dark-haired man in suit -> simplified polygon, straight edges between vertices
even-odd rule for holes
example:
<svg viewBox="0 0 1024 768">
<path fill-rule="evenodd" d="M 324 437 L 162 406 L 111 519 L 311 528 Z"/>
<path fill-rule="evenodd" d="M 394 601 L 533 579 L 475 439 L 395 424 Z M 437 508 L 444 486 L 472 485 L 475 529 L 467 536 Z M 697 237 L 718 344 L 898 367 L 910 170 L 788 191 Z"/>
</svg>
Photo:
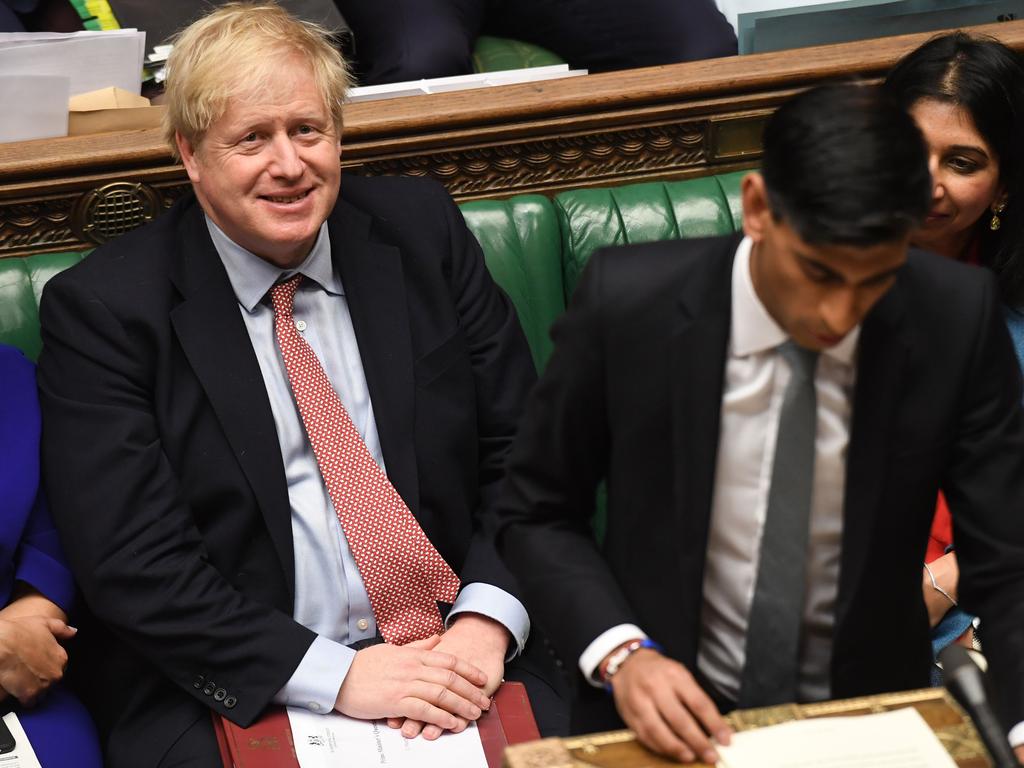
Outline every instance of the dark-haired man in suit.
<svg viewBox="0 0 1024 768">
<path fill-rule="evenodd" d="M 953 508 L 961 567 L 961 600 L 986 626 L 986 651 L 997 677 L 1000 709 L 1008 726 L 1024 720 L 1024 422 L 1019 375 L 991 276 L 929 254 L 908 251 L 909 232 L 929 211 L 930 184 L 922 138 L 910 118 L 875 88 L 844 85 L 806 91 L 779 109 L 765 131 L 763 171 L 743 179 L 743 236 L 629 246 L 595 253 L 565 316 L 556 324 L 553 359 L 532 396 L 511 456 L 498 545 L 522 586 L 529 608 L 564 658 L 579 661 L 572 728 L 590 731 L 626 723 L 651 748 L 683 760 L 716 761 L 713 741 L 730 738 L 720 710 L 850 696 L 929 685 L 931 654 L 919 576 L 937 491 L 942 487 Z M 607 534 L 600 548 L 589 533 L 596 484 L 608 481 Z M 1024 724 L 1008 734 L 1023 756 Z"/>
<path fill-rule="evenodd" d="M 49 282 L 42 305 L 41 393 L 45 411 L 44 461 L 53 512 L 86 600 L 99 623 L 82 631 L 90 701 L 106 739 L 107 766 L 220 766 L 209 711 L 248 726 L 272 702 L 365 718 L 387 717 L 408 736 L 435 737 L 479 717 L 504 675 L 515 679 L 530 625 L 512 578 L 495 554 L 486 523 L 524 398 L 535 374 L 511 304 L 492 282 L 457 208 L 439 185 L 406 179 L 340 179 L 341 108 L 348 73 L 323 30 L 296 20 L 272 3 L 232 3 L 197 21 L 178 38 L 169 64 L 167 135 L 184 163 L 195 191 L 154 222 L 112 243 Z M 545 717 L 543 682 L 530 689 L 539 718 Z"/>
</svg>

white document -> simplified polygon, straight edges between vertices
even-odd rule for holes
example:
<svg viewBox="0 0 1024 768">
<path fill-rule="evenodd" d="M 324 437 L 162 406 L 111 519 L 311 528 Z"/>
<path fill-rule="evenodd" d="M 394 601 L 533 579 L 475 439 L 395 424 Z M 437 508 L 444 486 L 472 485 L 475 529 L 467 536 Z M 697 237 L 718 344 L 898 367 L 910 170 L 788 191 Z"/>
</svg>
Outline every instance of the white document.
<svg viewBox="0 0 1024 768">
<path fill-rule="evenodd" d="M 819 5 L 836 1 L 834 0 L 716 0 L 716 4 L 733 28 L 738 31 L 738 15 L 745 13 Z"/>
<path fill-rule="evenodd" d="M 68 132 L 68 120 L 69 78 L 58 76 L 10 75 L 2 74 L 0 78 L 0 104 L 5 105 L 0 112 L 0 142 L 8 142 L 66 136 Z"/>
<path fill-rule="evenodd" d="M 15 740 L 15 749 L 11 752 L 0 754 L 0 768 L 41 768 L 39 761 L 15 713 L 11 712 L 2 717 Z"/>
<path fill-rule="evenodd" d="M 0 34 L 0 71 L 5 75 L 42 75 L 67 77 L 70 81 L 70 94 L 75 95 L 112 86 L 118 87 L 135 94 L 140 93 L 145 50 L 145 33 L 132 29 L 96 32 L 89 31 L 66 34 L 48 33 L 12 33 Z"/>
<path fill-rule="evenodd" d="M 394 98 L 404 96 L 447 92 L 521 83 L 573 77 L 587 74 L 587 70 L 570 70 L 567 63 L 547 66 L 487 72 L 368 86 L 355 87 L 349 90 L 347 101 L 354 102 Z"/>
<path fill-rule="evenodd" d="M 915 708 L 910 707 L 879 714 L 842 717 L 824 717 L 792 722 L 734 734 L 731 746 L 717 746 L 720 758 L 719 768 L 957 768 L 955 763 Z"/>
<path fill-rule="evenodd" d="M 288 712 L 296 755 L 301 768 L 377 768 L 382 765 L 402 768 L 487 768 L 486 759 L 475 723 L 460 734 L 445 733 L 436 741 L 427 741 L 420 737 L 409 740 L 402 737 L 399 729 L 390 729 L 385 721 L 356 720 L 337 713 L 315 714 L 304 709 L 288 707 Z"/>
</svg>

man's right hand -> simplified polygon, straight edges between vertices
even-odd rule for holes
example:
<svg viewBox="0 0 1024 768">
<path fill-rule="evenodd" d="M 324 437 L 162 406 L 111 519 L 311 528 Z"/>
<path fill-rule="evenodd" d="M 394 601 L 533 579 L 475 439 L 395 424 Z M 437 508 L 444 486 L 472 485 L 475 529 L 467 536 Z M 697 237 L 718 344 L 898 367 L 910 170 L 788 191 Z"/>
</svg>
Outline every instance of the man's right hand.
<svg viewBox="0 0 1024 768">
<path fill-rule="evenodd" d="M 718 759 L 708 733 L 724 746 L 729 743 L 731 731 L 714 704 L 683 665 L 650 649 L 639 649 L 626 659 L 612 678 L 612 687 L 616 706 L 626 725 L 634 731 L 641 742 L 650 749 L 683 762 L 692 762 L 698 755 L 703 762 L 714 765 Z"/>
<path fill-rule="evenodd" d="M 432 642 L 401 646 L 380 644 L 358 651 L 338 694 L 335 709 L 348 716 L 361 719 L 396 718 L 410 718 L 448 730 L 456 728 L 462 720 L 476 720 L 491 703 L 481 688 L 487 683 L 486 674 L 473 665 L 450 654 L 430 650 L 437 641 Z"/>
<path fill-rule="evenodd" d="M 68 660 L 67 653 L 58 641 L 72 638 L 76 631 L 60 619 L 42 616 L 28 616 L 10 620 L 0 620 L 0 685 L 5 693 L 15 696 L 22 705 L 31 706 L 46 689 L 61 679 Z"/>
</svg>

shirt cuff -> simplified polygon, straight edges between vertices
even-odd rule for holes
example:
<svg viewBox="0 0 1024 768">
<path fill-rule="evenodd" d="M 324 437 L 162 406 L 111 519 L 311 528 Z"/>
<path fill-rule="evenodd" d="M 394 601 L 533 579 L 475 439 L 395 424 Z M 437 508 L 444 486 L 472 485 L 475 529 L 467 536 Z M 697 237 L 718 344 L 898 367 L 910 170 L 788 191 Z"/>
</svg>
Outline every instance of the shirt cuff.
<svg viewBox="0 0 1024 768">
<path fill-rule="evenodd" d="M 325 714 L 333 711 L 342 684 L 356 655 L 356 651 L 346 646 L 318 635 L 310 646 L 289 680 L 274 697 L 274 702 L 285 706 L 300 707 L 316 713 Z"/>
<path fill-rule="evenodd" d="M 490 584 L 475 581 L 462 588 L 445 621 L 446 630 L 458 614 L 469 612 L 483 615 L 496 621 L 506 628 L 514 639 L 516 647 L 510 648 L 506 661 L 510 661 L 522 652 L 528 638 L 531 626 L 527 611 L 520 601 L 507 592 Z"/>
<path fill-rule="evenodd" d="M 1011 729 L 1008 735 L 1008 740 L 1011 746 L 1015 748 L 1024 745 L 1024 720 Z"/>
<path fill-rule="evenodd" d="M 596 672 L 600 664 L 608 655 L 625 642 L 637 639 L 647 639 L 647 635 L 638 627 L 631 624 L 621 624 L 606 630 L 588 645 L 579 658 L 579 668 L 587 682 L 596 687 L 600 688 L 604 686 L 596 677 Z"/>
</svg>

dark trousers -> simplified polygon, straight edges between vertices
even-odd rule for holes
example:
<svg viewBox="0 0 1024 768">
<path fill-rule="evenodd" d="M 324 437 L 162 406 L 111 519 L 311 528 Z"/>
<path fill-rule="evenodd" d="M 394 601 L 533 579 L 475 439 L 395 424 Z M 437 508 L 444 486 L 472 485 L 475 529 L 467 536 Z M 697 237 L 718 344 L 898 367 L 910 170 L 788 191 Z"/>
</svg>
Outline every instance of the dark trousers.
<svg viewBox="0 0 1024 768">
<path fill-rule="evenodd" d="M 733 55 L 737 47 L 735 34 L 712 0 L 537 0 L 335 0 L 355 36 L 357 81 L 364 85 L 464 74 L 472 71 L 472 48 L 480 33 L 508 37 L 539 45 L 567 60 L 571 66 L 598 72 Z"/>
</svg>

